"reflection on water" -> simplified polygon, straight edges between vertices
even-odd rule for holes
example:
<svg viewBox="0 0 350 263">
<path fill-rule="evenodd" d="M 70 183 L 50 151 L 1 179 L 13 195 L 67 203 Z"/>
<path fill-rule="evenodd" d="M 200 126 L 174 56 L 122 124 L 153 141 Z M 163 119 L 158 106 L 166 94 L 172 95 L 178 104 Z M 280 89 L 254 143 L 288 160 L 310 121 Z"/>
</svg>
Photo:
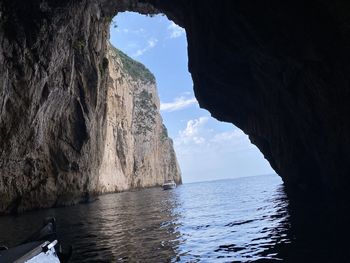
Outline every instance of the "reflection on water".
<svg viewBox="0 0 350 263">
<path fill-rule="evenodd" d="M 336 262 L 341 256 L 340 243 L 342 239 L 338 236 L 339 220 L 332 214 L 325 215 L 325 211 L 306 204 L 293 205 L 289 203 L 280 180 L 277 176 L 261 176 L 255 177 L 183 185 L 174 190 L 166 191 L 156 188 L 102 196 L 94 203 L 70 207 L 36 211 L 17 216 L 0 217 L 0 242 L 12 246 L 22 240 L 40 226 L 43 218 L 47 216 L 56 216 L 58 223 L 58 232 L 63 243 L 73 245 L 74 249 L 73 262 L 253 262 L 271 262 L 283 260 L 290 262 Z"/>
<path fill-rule="evenodd" d="M 92 204 L 79 207 L 75 210 L 67 212 L 71 216 L 61 223 L 61 228 L 57 230 L 62 233 L 62 238 L 65 242 L 74 244 L 74 261 L 79 262 L 86 261 L 93 262 L 107 262 L 122 261 L 129 262 L 134 259 L 142 259 L 150 262 L 154 259 L 165 259 L 174 257 L 177 243 L 176 222 L 176 215 L 173 214 L 173 207 L 175 206 L 176 198 L 172 198 L 173 193 L 156 191 L 151 190 L 103 196 L 100 200 Z M 87 209 L 89 213 L 84 213 Z M 66 228 L 70 225 L 70 229 Z"/>
</svg>

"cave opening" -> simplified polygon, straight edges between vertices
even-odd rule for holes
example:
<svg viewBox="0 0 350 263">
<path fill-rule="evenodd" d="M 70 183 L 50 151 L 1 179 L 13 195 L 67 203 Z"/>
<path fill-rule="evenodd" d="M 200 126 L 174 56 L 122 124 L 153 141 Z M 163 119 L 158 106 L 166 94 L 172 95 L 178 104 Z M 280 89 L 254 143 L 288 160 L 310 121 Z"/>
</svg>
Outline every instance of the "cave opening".
<svg viewBox="0 0 350 263">
<path fill-rule="evenodd" d="M 162 1 L 158 0 L 128 1 L 63 1 L 39 0 L 22 2 L 17 0 L 0 2 L 0 89 L 1 93 L 0 136 L 0 213 L 16 213 L 28 210 L 37 210 L 21 215 L 0 217 L 0 242 L 15 246 L 48 216 L 57 216 L 60 243 L 75 246 L 72 262 L 131 261 L 149 262 L 238 261 L 343 262 L 346 256 L 348 224 L 349 145 L 348 38 L 349 5 L 339 3 L 344 1 L 277 1 L 254 3 L 247 1 Z M 118 10 L 130 10 L 151 14 L 163 12 L 175 22 L 187 28 L 189 68 L 193 78 L 195 93 L 200 105 L 207 109 L 219 120 L 234 123 L 248 134 L 283 179 L 284 185 L 273 176 L 262 176 L 186 184 L 172 191 L 162 191 L 153 170 L 143 162 L 145 150 L 150 144 L 146 135 L 152 133 L 146 125 L 138 125 L 143 142 L 135 147 L 125 115 L 131 115 L 127 76 L 118 78 L 119 71 L 107 71 L 114 61 L 109 59 L 107 39 L 109 23 Z M 250 171 L 257 167 L 256 158 L 247 158 L 253 153 L 263 157 L 242 132 L 228 124 L 214 124 L 208 113 L 200 110 L 192 91 L 192 80 L 187 76 L 188 84 L 182 84 L 177 70 L 187 68 L 187 54 L 180 55 L 175 48 L 159 53 L 160 48 L 175 45 L 180 39 L 186 52 L 186 33 L 169 20 L 158 21 L 158 16 L 153 16 L 154 24 L 147 29 L 163 30 L 163 36 L 146 35 L 142 42 L 129 44 L 136 49 L 129 53 L 119 38 L 113 44 L 149 67 L 159 81 L 160 99 L 158 103 L 170 135 L 174 140 L 185 182 L 210 180 Z M 132 30 L 116 21 L 111 28 L 126 36 L 146 34 L 146 21 Z M 123 90 L 114 90 L 117 99 L 108 100 L 111 77 L 115 83 L 125 83 Z M 76 204 L 81 201 L 89 204 L 47 210 L 35 209 Z M 149 92 L 140 92 L 143 111 L 145 99 L 153 102 Z M 154 78 L 146 70 L 133 72 L 139 77 Z M 162 153 L 154 146 L 152 161 Z M 146 187 L 140 191 L 114 192 Z M 94 194 L 112 193 L 95 199 Z M 170 72 L 158 75 L 156 68 Z M 162 84 L 161 78 L 167 75 L 171 77 Z M 121 117 L 121 121 L 109 122 L 116 116 Z M 148 59 L 153 63 L 164 62 L 159 65 L 148 64 Z M 138 168 L 146 173 L 133 173 Z M 138 22 L 134 17 L 127 22 Z M 135 114 L 143 120 L 144 114 Z M 189 179 L 194 174 L 200 178 Z"/>
<path fill-rule="evenodd" d="M 276 174 L 256 146 L 251 143 L 247 135 L 234 125 L 216 120 L 207 110 L 200 108 L 193 90 L 193 81 L 188 69 L 187 39 L 185 30 L 162 14 L 150 15 L 144 15 L 137 12 L 119 12 L 111 21 L 110 30 L 110 43 L 115 47 L 133 59 L 145 65 L 155 76 L 158 93 L 160 100 L 160 112 L 169 135 L 173 139 L 175 151 L 181 168 L 183 181 L 190 182 L 207 181 L 211 180 L 269 174 Z"/>
</svg>

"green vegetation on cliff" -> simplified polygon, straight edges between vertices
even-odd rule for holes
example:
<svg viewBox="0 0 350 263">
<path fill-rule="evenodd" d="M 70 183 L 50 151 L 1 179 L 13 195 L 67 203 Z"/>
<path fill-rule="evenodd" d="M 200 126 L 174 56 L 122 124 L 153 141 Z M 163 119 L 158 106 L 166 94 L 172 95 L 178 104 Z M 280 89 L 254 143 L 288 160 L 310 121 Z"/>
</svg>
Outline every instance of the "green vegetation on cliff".
<svg viewBox="0 0 350 263">
<path fill-rule="evenodd" d="M 140 80 L 143 82 L 148 82 L 155 83 L 155 78 L 153 74 L 142 64 L 141 63 L 134 60 L 118 49 L 112 46 L 112 48 L 120 58 L 122 62 L 123 66 L 123 69 L 127 71 L 127 72 L 132 78 L 136 80 Z"/>
<path fill-rule="evenodd" d="M 137 109 L 135 112 L 136 124 L 136 133 L 138 134 L 142 134 L 146 135 L 148 131 L 149 132 L 152 132 L 152 130 L 156 122 L 156 118 L 154 117 L 158 114 L 157 111 L 158 111 L 157 107 L 154 103 L 152 94 L 146 91 L 147 90 L 143 90 L 138 94 L 136 95 L 135 100 L 135 105 Z"/>
</svg>

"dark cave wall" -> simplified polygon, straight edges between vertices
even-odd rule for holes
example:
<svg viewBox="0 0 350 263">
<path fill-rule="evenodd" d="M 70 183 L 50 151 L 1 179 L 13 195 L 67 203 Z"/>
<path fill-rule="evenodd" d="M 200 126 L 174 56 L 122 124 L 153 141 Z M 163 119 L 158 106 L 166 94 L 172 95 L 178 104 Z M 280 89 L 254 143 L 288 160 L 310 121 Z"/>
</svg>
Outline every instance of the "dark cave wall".
<svg viewBox="0 0 350 263">
<path fill-rule="evenodd" d="M 226 1 L 220 6 L 194 2 L 193 10 L 200 10 L 199 14 L 190 16 L 185 26 L 188 30 L 190 67 L 195 83 L 195 92 L 201 106 L 209 110 L 218 119 L 234 123 L 249 135 L 252 142 L 258 146 L 275 170 L 282 178 L 290 191 L 295 193 L 300 191 L 313 192 L 317 191 L 346 194 L 349 181 L 347 176 L 349 169 L 349 138 L 347 134 L 349 130 L 349 57 L 345 27 L 346 19 L 340 21 L 336 0 L 333 5 L 318 1 Z M 350 11 L 349 5 L 341 7 Z"/>
<path fill-rule="evenodd" d="M 186 28 L 188 41 L 189 69 L 193 77 L 195 93 L 201 107 L 208 109 L 216 119 L 233 123 L 243 130 L 258 147 L 275 170 L 282 178 L 291 194 L 308 193 L 327 193 L 331 196 L 347 197 L 350 149 L 348 133 L 350 129 L 349 78 L 350 3 L 346 1 L 271 1 L 178 1 L 148 1 Z"/>
<path fill-rule="evenodd" d="M 0 1 L 0 111 L 0 188 L 1 210 L 10 210 L 20 204 L 24 209 L 70 203 L 93 192 L 97 183 L 93 175 L 100 165 L 105 126 L 106 73 L 102 66 L 108 34 L 108 23 L 118 11 L 132 10 L 142 13 L 163 13 L 186 29 L 188 41 L 189 69 L 193 77 L 195 93 L 200 105 L 210 111 L 217 119 L 233 123 L 242 129 L 258 147 L 275 170 L 283 179 L 290 193 L 312 192 L 317 191 L 348 198 L 350 143 L 348 134 L 350 130 L 349 79 L 350 4 L 346 0 L 270 1 L 153 0 L 135 1 L 87 0 L 43 1 Z"/>
</svg>

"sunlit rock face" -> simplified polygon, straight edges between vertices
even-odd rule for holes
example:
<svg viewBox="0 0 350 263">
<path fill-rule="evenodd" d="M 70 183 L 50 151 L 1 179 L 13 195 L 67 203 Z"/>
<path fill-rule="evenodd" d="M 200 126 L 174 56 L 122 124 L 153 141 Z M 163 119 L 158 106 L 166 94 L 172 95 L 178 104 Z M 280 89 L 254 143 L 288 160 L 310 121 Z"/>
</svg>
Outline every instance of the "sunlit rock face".
<svg viewBox="0 0 350 263">
<path fill-rule="evenodd" d="M 0 212 L 11 212 L 60 205 L 67 205 L 86 200 L 92 195 L 104 192 L 161 184 L 165 177 L 173 177 L 179 182 L 181 181 L 175 155 L 159 115 L 159 104 L 154 82 L 148 82 L 140 76 L 133 80 L 116 54 L 112 55 L 107 43 L 110 18 L 104 14 L 99 1 L 1 1 L 0 6 L 0 166 Z M 150 98 L 146 104 L 138 97 L 144 90 Z M 137 125 L 146 125 L 144 133 Z M 145 118 L 140 123 L 136 117 L 140 116 Z"/>
<path fill-rule="evenodd" d="M 149 186 L 162 185 L 165 180 L 173 180 L 177 183 L 181 183 L 180 171 L 174 150 L 172 141 L 168 136 L 166 127 L 163 125 L 159 110 L 160 105 L 154 77 L 143 65 L 133 60 L 109 44 L 107 56 L 109 63 L 109 81 L 107 95 L 107 123 L 102 161 L 99 172 L 99 179 L 98 192 L 109 192 Z"/>
<path fill-rule="evenodd" d="M 117 189 L 105 175 L 115 168 L 109 161 L 106 140 L 115 134 L 108 117 L 112 105 L 107 98 L 119 92 L 108 89 L 119 77 L 110 77 L 110 66 L 107 49 L 108 27 L 112 17 L 119 11 L 129 10 L 152 14 L 161 12 L 186 29 L 188 41 L 189 69 L 193 77 L 196 96 L 201 106 L 209 110 L 217 119 L 234 123 L 250 136 L 251 141 L 256 144 L 292 193 L 320 191 L 334 196 L 339 193 L 348 198 L 350 163 L 350 136 L 349 41 L 350 3 L 341 0 L 285 1 L 272 0 L 268 1 L 152 0 L 142 1 L 82 0 L 78 1 L 34 0 L 29 1 L 5 0 L 0 3 L 0 174 L 0 211 L 9 211 L 72 203 L 95 192 Z M 126 154 L 120 160 L 119 173 L 128 174 L 131 170 L 131 156 L 144 156 L 118 145 L 115 150 Z M 128 144 L 130 133 L 136 131 L 129 111 L 119 118 L 128 120 L 131 128 L 121 140 Z M 139 180 L 122 179 L 120 185 L 139 185 Z"/>
</svg>

